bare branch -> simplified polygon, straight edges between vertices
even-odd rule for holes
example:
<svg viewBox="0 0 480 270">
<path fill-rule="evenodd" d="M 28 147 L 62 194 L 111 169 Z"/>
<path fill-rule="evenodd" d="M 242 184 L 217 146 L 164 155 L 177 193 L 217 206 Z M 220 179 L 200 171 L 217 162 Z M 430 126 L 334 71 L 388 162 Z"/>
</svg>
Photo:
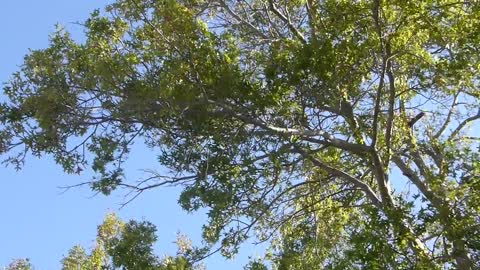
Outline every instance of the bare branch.
<svg viewBox="0 0 480 270">
<path fill-rule="evenodd" d="M 254 32 L 258 34 L 264 39 L 269 39 L 269 37 L 267 36 L 261 31 L 256 27 L 249 22 L 242 18 L 230 8 L 226 2 L 222 0 L 219 1 L 219 2 L 222 7 L 236 20 L 240 23 L 244 24 Z"/>
<path fill-rule="evenodd" d="M 441 127 L 433 137 L 435 139 L 440 137 L 448 126 L 450 122 L 452 114 L 453 114 L 455 107 L 457 104 L 457 99 L 460 92 L 457 92 L 454 97 L 451 107 L 448 113 L 447 117 L 445 121 Z"/>
<path fill-rule="evenodd" d="M 480 119 L 480 107 L 475 115 L 470 117 L 461 122 L 450 135 L 448 138 L 448 142 L 449 141 L 455 138 L 467 124 L 476 120 Z"/>
<path fill-rule="evenodd" d="M 268 0 L 270 8 L 275 15 L 276 15 L 287 25 L 290 30 L 303 44 L 307 44 L 308 43 L 304 36 L 300 33 L 300 32 L 292 23 L 289 18 L 288 18 L 283 14 L 281 13 L 273 2 L 272 0 Z"/>
</svg>

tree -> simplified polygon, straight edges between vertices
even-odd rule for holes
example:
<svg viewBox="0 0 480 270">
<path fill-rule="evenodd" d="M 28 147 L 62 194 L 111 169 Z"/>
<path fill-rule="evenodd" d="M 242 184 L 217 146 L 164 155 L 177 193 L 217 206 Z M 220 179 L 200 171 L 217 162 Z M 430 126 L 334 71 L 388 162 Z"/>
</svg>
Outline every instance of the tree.
<svg viewBox="0 0 480 270">
<path fill-rule="evenodd" d="M 88 265 L 89 267 L 91 263 L 91 261 L 84 248 L 83 247 L 79 245 L 75 245 L 74 247 L 69 250 L 68 254 L 62 261 L 62 270 L 79 270 L 88 269 Z"/>
<path fill-rule="evenodd" d="M 126 223 L 120 219 L 114 214 L 108 214 L 105 218 L 104 222 L 98 227 L 95 246 L 89 254 L 82 246 L 78 245 L 73 246 L 62 260 L 62 270 L 113 270 L 117 269 L 132 270 L 196 270 L 205 269 L 203 265 L 197 264 L 189 260 L 189 253 L 195 251 L 185 236 L 179 234 L 177 240 L 178 250 L 176 256 L 170 256 L 160 259 L 153 253 L 153 246 L 158 238 L 155 236 L 156 228 L 153 224 L 145 221 L 140 222 L 132 220 Z M 5 270 L 30 270 L 34 269 L 29 259 L 16 259 L 11 262 Z"/>
<path fill-rule="evenodd" d="M 114 214 L 109 214 L 98 228 L 98 233 L 95 246 L 91 253 L 87 254 L 84 248 L 78 245 L 73 247 L 62 261 L 62 270 L 120 269 L 133 270 L 187 270 L 200 269 L 193 267 L 193 263 L 188 261 L 186 257 L 187 252 L 179 252 L 175 258 L 170 256 L 160 260 L 153 252 L 153 246 L 157 239 L 155 234 L 156 228 L 153 224 L 145 221 L 140 222 L 132 220 L 126 223 L 121 220 Z M 191 247 L 186 247 L 188 251 L 194 249 Z"/>
<path fill-rule="evenodd" d="M 242 242 L 251 237 L 272 243 L 272 252 L 268 257 L 277 268 L 292 269 L 309 263 L 317 268 L 346 269 L 438 269 L 442 268 L 473 269 L 480 262 L 479 185 L 480 170 L 477 132 L 467 130 L 480 119 L 479 86 L 480 6 L 472 2 L 443 0 L 413 1 L 326 1 L 186 0 L 178 1 L 118 0 L 102 12 L 96 10 L 85 23 L 86 43 L 75 42 L 63 28 L 54 33 L 48 49 L 32 51 L 25 59 L 25 63 L 3 90 L 9 99 L 1 105 L 0 151 L 8 155 L 6 161 L 20 168 L 27 152 L 37 156 L 51 154 L 67 173 L 79 173 L 89 166 L 98 174 L 89 184 L 93 190 L 108 194 L 119 187 L 128 187 L 138 194 L 165 185 L 184 185 L 179 202 L 188 212 L 207 207 L 209 219 L 202 236 L 212 246 L 218 243 L 224 256 L 233 256 Z M 132 182 L 124 179 L 122 166 L 133 142 L 143 141 L 159 153 L 158 160 L 171 174 L 154 173 L 147 181 Z M 400 189 L 405 184 L 411 187 L 406 193 Z"/>
<path fill-rule="evenodd" d="M 4 269 L 7 270 L 32 270 L 34 269 L 32 265 L 29 260 L 30 259 L 15 259 Z"/>
</svg>

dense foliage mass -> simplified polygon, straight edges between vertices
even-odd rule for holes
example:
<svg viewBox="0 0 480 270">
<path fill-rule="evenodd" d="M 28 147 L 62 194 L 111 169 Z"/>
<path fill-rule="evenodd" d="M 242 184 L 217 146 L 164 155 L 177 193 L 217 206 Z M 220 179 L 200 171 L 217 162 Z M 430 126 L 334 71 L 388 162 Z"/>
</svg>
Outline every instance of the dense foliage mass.
<svg viewBox="0 0 480 270">
<path fill-rule="evenodd" d="M 184 236 L 179 234 L 176 242 L 178 247 L 177 256 L 165 256 L 161 258 L 154 254 L 153 247 L 157 239 L 155 234 L 156 228 L 153 224 L 145 221 L 140 222 L 132 220 L 126 223 L 113 214 L 108 214 L 103 223 L 97 228 L 97 236 L 94 248 L 88 253 L 83 246 L 77 245 L 71 248 L 61 262 L 61 270 L 113 270 L 118 269 L 141 270 L 204 270 L 201 264 L 195 264 L 188 259 L 189 254 L 193 249 L 188 239 Z M 36 269 L 28 259 L 15 259 L 4 270 L 32 270 Z"/>
<path fill-rule="evenodd" d="M 114 214 L 109 214 L 98 228 L 97 233 L 96 245 L 92 251 L 88 254 L 82 246 L 77 245 L 70 249 L 67 256 L 62 260 L 62 270 L 108 270 L 121 269 L 144 270 L 194 270 L 192 263 L 188 262 L 184 256 L 186 252 L 179 252 L 177 257 L 166 257 L 162 259 L 153 253 L 153 246 L 157 239 L 155 233 L 156 229 L 154 225 L 145 221 L 140 222 L 132 220 L 126 223 L 121 220 Z M 190 250 L 192 246 L 184 246 L 182 250 Z"/>
<path fill-rule="evenodd" d="M 185 187 L 178 202 L 189 212 L 206 207 L 209 219 L 202 236 L 209 245 L 219 244 L 223 256 L 233 256 L 243 241 L 252 237 L 272 246 L 266 257 L 275 269 L 471 269 L 480 267 L 480 157 L 478 147 L 479 92 L 480 42 L 480 4 L 473 1 L 429 0 L 424 1 L 258 0 L 117 0 L 103 12 L 95 11 L 85 23 L 86 43 L 75 42 L 64 29 L 54 34 L 48 49 L 31 51 L 22 68 L 3 89 L 9 99 L 0 106 L 0 150 L 11 164 L 22 166 L 26 152 L 39 156 L 49 153 L 68 173 L 79 173 L 89 165 L 97 175 L 90 184 L 93 190 L 108 194 L 119 187 L 128 187 L 138 194 L 161 185 L 180 185 Z M 133 142 L 143 141 L 158 152 L 158 161 L 172 173 L 154 175 L 145 181 L 135 182 L 123 178 L 123 166 Z M 249 268 L 266 269 L 262 262 L 254 261 Z"/>
</svg>

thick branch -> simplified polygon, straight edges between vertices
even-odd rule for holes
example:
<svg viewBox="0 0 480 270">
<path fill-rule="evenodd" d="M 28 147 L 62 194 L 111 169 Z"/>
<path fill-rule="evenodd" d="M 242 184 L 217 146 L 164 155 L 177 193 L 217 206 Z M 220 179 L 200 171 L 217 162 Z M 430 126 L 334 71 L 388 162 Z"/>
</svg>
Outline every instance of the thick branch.
<svg viewBox="0 0 480 270">
<path fill-rule="evenodd" d="M 372 147 L 375 147 L 377 141 L 378 129 L 378 119 L 380 111 L 382 91 L 384 87 L 384 80 L 386 69 L 387 63 L 387 59 L 384 55 L 382 62 L 381 68 L 380 79 L 375 98 L 375 103 L 373 121 L 372 127 L 373 125 Z M 380 51 L 384 52 L 383 51 L 383 44 L 382 31 L 380 23 L 380 1 L 378 0 L 373 2 L 372 11 L 376 29 L 380 40 Z"/>
<path fill-rule="evenodd" d="M 379 187 L 380 194 L 383 202 L 387 205 L 391 207 L 395 206 L 394 205 L 394 200 L 391 194 L 390 184 L 389 183 L 387 174 L 385 172 L 384 163 L 381 159 L 377 151 L 375 149 L 371 151 L 373 163 L 373 168 L 372 168 L 375 175 L 376 180 Z"/>
<path fill-rule="evenodd" d="M 384 87 L 385 68 L 386 64 L 383 60 L 382 66 L 382 70 L 380 75 L 380 79 L 375 98 L 375 103 L 373 119 L 373 123 L 372 132 L 373 130 L 372 141 L 371 146 L 375 148 L 377 140 L 378 134 L 378 120 L 380 111 L 381 99 L 382 91 Z"/>
<path fill-rule="evenodd" d="M 389 88 L 388 111 L 388 116 L 386 126 L 386 134 L 385 138 L 387 150 L 385 161 L 387 165 L 389 163 L 391 146 L 392 129 L 394 118 L 394 107 L 396 94 L 394 78 L 392 70 L 391 57 L 391 51 L 390 44 L 388 41 L 385 46 L 387 62 L 386 71 L 389 82 Z"/>
</svg>

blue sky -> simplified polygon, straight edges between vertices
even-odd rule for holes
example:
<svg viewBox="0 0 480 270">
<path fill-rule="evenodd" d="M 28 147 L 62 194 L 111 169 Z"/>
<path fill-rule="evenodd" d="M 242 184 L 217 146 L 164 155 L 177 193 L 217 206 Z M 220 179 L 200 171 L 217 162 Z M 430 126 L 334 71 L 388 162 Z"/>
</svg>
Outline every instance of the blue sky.
<svg viewBox="0 0 480 270">
<path fill-rule="evenodd" d="M 29 257 L 38 270 L 59 269 L 62 256 L 75 244 L 80 244 L 87 248 L 93 247 L 97 225 L 101 223 L 106 213 L 115 211 L 124 219 L 143 219 L 153 222 L 158 228 L 159 243 L 157 247 L 159 254 L 174 253 L 176 248 L 173 243 L 177 230 L 185 233 L 198 243 L 200 239 L 200 228 L 204 219 L 203 214 L 187 214 L 178 207 L 177 202 L 179 190 L 171 188 L 156 190 L 143 195 L 123 209 L 119 210 L 120 203 L 124 202 L 123 193 L 116 192 L 109 197 L 100 196 L 92 197 L 92 192 L 87 188 L 78 188 L 62 194 L 59 187 L 89 180 L 87 175 L 67 175 L 47 156 L 40 159 L 29 157 L 25 166 L 19 173 L 9 167 L 0 167 L 0 267 L 6 265 L 14 258 Z M 18 0 L 14 1 L 2 1 L 0 12 L 0 31 L 2 38 L 0 45 L 0 82 L 7 81 L 11 73 L 17 70 L 28 50 L 45 48 L 48 44 L 48 35 L 54 31 L 56 22 L 67 27 L 76 39 L 82 40 L 82 28 L 74 23 L 85 20 L 93 9 L 102 7 L 112 1 L 98 0 L 67 1 L 61 0 Z M 144 176 L 141 169 L 161 169 L 155 161 L 155 154 L 141 145 L 135 146 L 127 167 L 127 178 L 134 179 Z M 255 255 L 257 251 L 255 247 L 247 246 L 235 261 L 226 261 L 218 255 L 206 261 L 207 269 L 242 269 L 249 255 Z"/>
<path fill-rule="evenodd" d="M 198 243 L 200 239 L 200 228 L 204 220 L 203 214 L 188 214 L 182 211 L 177 204 L 179 189 L 158 189 L 145 194 L 123 209 L 119 210 L 120 205 L 124 200 L 123 193 L 116 192 L 109 197 L 100 196 L 92 197 L 92 192 L 87 188 L 78 188 L 63 194 L 59 186 L 72 185 L 89 179 L 87 175 L 78 176 L 66 175 L 48 156 L 40 159 L 30 157 L 22 171 L 17 172 L 12 168 L 0 168 L 0 267 L 6 265 L 14 258 L 30 257 L 37 270 L 59 269 L 62 256 L 75 244 L 80 244 L 87 248 L 92 247 L 97 225 L 101 223 L 106 213 L 115 211 L 124 219 L 144 219 L 153 222 L 158 228 L 159 243 L 157 249 L 159 254 L 175 252 L 174 238 L 177 231 L 185 233 Z M 0 82 L 6 82 L 11 73 L 17 70 L 29 48 L 34 49 L 45 48 L 48 44 L 48 35 L 54 31 L 56 22 L 62 24 L 78 39 L 82 40 L 82 28 L 73 22 L 85 20 L 94 8 L 100 8 L 110 1 L 100 0 L 79 0 L 75 1 L 55 0 L 18 0 L 14 1 L 2 1 L 0 12 L 0 33 L 2 37 L 0 44 Z M 127 177 L 135 180 L 144 176 L 141 169 L 161 169 L 155 161 L 155 154 L 141 145 L 136 145 L 127 166 Z M 215 256 L 205 262 L 209 270 L 224 269 L 228 267 L 232 270 L 241 269 L 245 263 L 248 255 L 254 255 L 262 249 L 247 245 L 234 262 Z M 476 124 L 473 129 L 474 134 L 480 133 L 480 128 Z"/>
</svg>

